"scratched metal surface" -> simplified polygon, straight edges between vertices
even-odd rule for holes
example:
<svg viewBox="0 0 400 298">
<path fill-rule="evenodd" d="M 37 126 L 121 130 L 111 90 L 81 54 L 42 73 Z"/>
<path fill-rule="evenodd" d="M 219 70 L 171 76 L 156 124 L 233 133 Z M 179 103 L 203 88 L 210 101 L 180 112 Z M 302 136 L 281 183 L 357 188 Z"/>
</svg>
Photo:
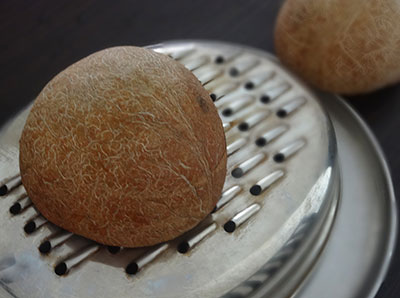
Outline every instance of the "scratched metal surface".
<svg viewBox="0 0 400 298">
<path fill-rule="evenodd" d="M 323 246 L 331 225 L 338 196 L 339 179 L 336 164 L 336 148 L 335 137 L 329 120 L 313 94 L 282 68 L 267 53 L 222 43 L 192 42 L 175 42 L 152 47 L 156 51 L 168 54 L 191 69 L 214 98 L 225 127 L 229 156 L 226 182 L 218 209 L 195 229 L 175 240 L 152 248 L 123 249 L 113 255 L 104 247 L 80 237 L 66 233 L 41 218 L 24 193 L 23 187 L 18 184 L 18 141 L 29 107 L 4 126 L 0 132 L 0 184 L 8 185 L 12 190 L 0 200 L 0 235 L 2 242 L 0 249 L 0 281 L 4 289 L 16 297 L 131 297 L 211 297 L 239 295 L 250 295 L 253 289 L 240 288 L 241 284 L 264 268 L 264 273 L 259 283 L 273 290 L 282 279 L 287 281 L 287 291 L 293 291 L 312 265 Z M 48 240 L 54 247 L 48 254 L 39 254 L 38 246 Z M 33 221 L 37 223 L 37 229 L 31 233 L 24 232 L 24 226 Z M 13 215 L 8 209 L 17 203 L 22 210 Z M 302 261 L 296 276 L 289 270 L 298 265 Z M 54 268 L 61 270 L 57 276 Z"/>
</svg>

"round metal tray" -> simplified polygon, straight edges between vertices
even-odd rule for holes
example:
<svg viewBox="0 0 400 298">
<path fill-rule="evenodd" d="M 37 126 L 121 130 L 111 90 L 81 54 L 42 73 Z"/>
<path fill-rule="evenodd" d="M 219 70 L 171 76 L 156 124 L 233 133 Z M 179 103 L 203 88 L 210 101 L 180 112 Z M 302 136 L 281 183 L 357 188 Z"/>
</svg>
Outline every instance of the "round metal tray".
<svg viewBox="0 0 400 298">
<path fill-rule="evenodd" d="M 83 238 L 60 230 L 43 219 L 26 196 L 18 178 L 18 138 L 29 108 L 25 110 L 0 131 L 0 181 L 13 191 L 0 200 L 0 235 L 4 241 L 0 249 L 0 290 L 17 297 L 92 297 L 128 296 L 143 297 L 265 297 L 286 297 L 293 294 L 299 297 L 328 297 L 326 291 L 333 282 L 332 272 L 338 272 L 338 281 L 343 285 L 342 272 L 322 268 L 337 269 L 340 260 L 347 273 L 358 267 L 368 274 L 354 273 L 347 281 L 353 285 L 353 291 L 343 291 L 342 298 L 373 293 L 383 277 L 394 242 L 396 225 L 393 193 L 388 174 L 380 152 L 364 125 L 340 99 L 326 94 L 318 94 L 333 122 L 333 126 L 311 91 L 282 67 L 273 57 L 262 51 L 225 43 L 184 41 L 152 46 L 154 50 L 168 54 L 192 70 L 210 93 L 218 108 L 226 130 L 229 158 L 227 179 L 223 194 L 215 212 L 195 229 L 173 241 L 149 249 L 123 249 L 107 248 Z M 332 236 L 327 240 L 335 217 L 340 190 L 342 177 L 343 202 Z M 40 254 L 37 249 L 45 244 L 54 247 L 48 254 Z M 364 284 L 374 284 L 375 288 L 367 290 Z M 268 146 L 256 142 L 261 136 Z M 313 275 L 308 274 L 320 258 Z M 327 242 L 327 250 L 319 257 Z M 351 247 L 341 240 L 347 238 Z M 340 154 L 337 161 L 336 148 Z M 333 297 L 338 297 L 336 288 Z M 9 211 L 19 211 L 11 215 Z"/>
</svg>

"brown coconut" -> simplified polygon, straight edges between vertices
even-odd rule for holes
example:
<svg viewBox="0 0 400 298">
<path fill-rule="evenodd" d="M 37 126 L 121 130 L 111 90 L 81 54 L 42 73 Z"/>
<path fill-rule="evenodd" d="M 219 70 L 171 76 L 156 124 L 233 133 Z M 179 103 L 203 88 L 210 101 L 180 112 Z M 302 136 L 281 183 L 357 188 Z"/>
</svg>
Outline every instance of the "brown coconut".
<svg viewBox="0 0 400 298">
<path fill-rule="evenodd" d="M 48 83 L 37 98 L 29 115 L 20 140 L 20 168 L 23 185 L 37 209 L 51 222 L 69 231 L 108 245 L 129 247 L 148 246 L 172 239 L 194 227 L 212 211 L 220 195 L 225 180 L 227 160 L 225 138 L 221 121 L 209 95 L 195 76 L 182 65 L 168 57 L 143 48 L 127 46 L 102 50 L 83 59 L 64 70 Z"/>
<path fill-rule="evenodd" d="M 321 89 L 333 92 L 348 94 L 353 94 L 369 92 L 400 81 L 400 1 L 394 0 L 332 0 L 328 1 L 320 0 L 286 0 L 279 13 L 276 25 L 275 36 L 275 45 L 276 51 L 282 62 L 310 83 Z"/>
</svg>

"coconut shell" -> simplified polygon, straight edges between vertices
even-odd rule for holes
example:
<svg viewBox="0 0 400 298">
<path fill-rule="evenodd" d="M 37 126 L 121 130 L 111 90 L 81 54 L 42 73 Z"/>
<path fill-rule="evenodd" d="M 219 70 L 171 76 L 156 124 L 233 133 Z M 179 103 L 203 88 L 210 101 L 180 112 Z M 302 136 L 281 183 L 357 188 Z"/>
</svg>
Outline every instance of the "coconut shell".
<svg viewBox="0 0 400 298">
<path fill-rule="evenodd" d="M 378 1 L 364 0 L 332 0 L 328 1 L 320 0 L 286 0 L 279 13 L 276 24 L 275 33 L 275 49 L 282 62 L 306 81 L 319 88 L 327 91 L 346 94 L 356 94 L 369 92 L 400 81 L 400 2 L 396 0 L 382 0 Z"/>
<path fill-rule="evenodd" d="M 107 245 L 130 247 L 148 246 L 172 239 L 194 227 L 211 212 L 220 196 L 225 179 L 227 158 L 225 138 L 221 120 L 209 95 L 195 76 L 181 64 L 166 56 L 147 49 L 127 46 L 107 49 L 93 54 L 68 67 L 49 82 L 36 99 L 28 117 L 20 141 L 20 169 L 23 185 L 36 208 L 51 222 L 69 231 Z"/>
</svg>

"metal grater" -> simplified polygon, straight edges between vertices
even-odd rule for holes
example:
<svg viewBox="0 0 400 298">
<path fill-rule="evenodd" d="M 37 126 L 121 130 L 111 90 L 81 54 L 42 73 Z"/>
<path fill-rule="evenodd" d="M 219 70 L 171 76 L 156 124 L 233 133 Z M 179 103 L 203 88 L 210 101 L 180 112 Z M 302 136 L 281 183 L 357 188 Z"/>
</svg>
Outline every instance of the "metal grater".
<svg viewBox="0 0 400 298">
<path fill-rule="evenodd" d="M 30 107 L 19 114 L 0 131 L 0 235 L 2 242 L 0 249 L 0 288 L 11 297 L 250 297 L 262 289 L 267 296 L 282 297 L 289 296 L 295 291 L 312 268 L 324 246 L 334 219 L 340 191 L 340 177 L 336 160 L 336 139 L 331 122 L 313 94 L 265 52 L 224 43 L 202 42 L 172 42 L 150 47 L 155 51 L 169 55 L 189 68 L 209 92 L 222 119 L 226 135 L 228 156 L 228 168 L 223 193 L 213 212 L 200 225 L 177 239 L 149 248 L 127 249 L 115 247 L 106 247 L 60 229 L 41 216 L 27 197 L 18 174 L 18 140 Z"/>
</svg>

